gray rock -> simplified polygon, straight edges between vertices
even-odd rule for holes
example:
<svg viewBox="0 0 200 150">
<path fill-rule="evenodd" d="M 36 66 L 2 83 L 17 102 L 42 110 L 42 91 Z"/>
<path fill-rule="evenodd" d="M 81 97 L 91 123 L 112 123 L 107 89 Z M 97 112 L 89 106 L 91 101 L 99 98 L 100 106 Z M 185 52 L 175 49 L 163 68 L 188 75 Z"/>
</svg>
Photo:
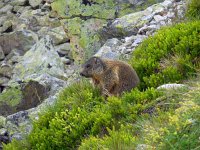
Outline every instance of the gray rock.
<svg viewBox="0 0 200 150">
<path fill-rule="evenodd" d="M 13 80 L 16 81 L 21 80 L 21 81 L 29 79 L 33 79 L 37 77 L 42 74 L 46 74 L 46 73 L 59 78 L 64 78 L 65 76 L 64 70 L 64 65 L 59 57 L 52 44 L 52 41 L 48 35 L 47 37 L 43 38 L 38 42 L 24 55 L 22 59 L 15 67 L 13 71 L 14 75 L 13 76 Z"/>
<path fill-rule="evenodd" d="M 31 31 L 27 30 L 23 30 L 19 31 L 16 31 L 14 32 L 1 35 L 0 36 L 0 46 L 2 47 L 2 51 L 3 49 L 5 55 L 8 55 L 13 49 L 17 49 L 21 55 L 22 55 L 32 47 L 32 45 L 34 45 L 38 39 L 37 35 Z"/>
<path fill-rule="evenodd" d="M 3 23 L 7 20 L 7 16 L 4 15 L 0 17 L 0 26 L 3 26 Z"/>
<path fill-rule="evenodd" d="M 0 149 L 3 149 L 3 147 L 2 143 L 7 144 L 11 141 L 10 138 L 9 133 L 7 131 L 2 134 L 0 134 Z"/>
<path fill-rule="evenodd" d="M 64 64 L 69 65 L 73 62 L 69 59 L 65 57 L 62 57 L 61 59 Z"/>
<path fill-rule="evenodd" d="M 139 29 L 138 33 L 144 35 L 145 35 L 147 31 L 153 32 L 159 29 L 160 27 L 157 25 L 156 25 L 152 24 L 154 25 L 144 26 L 143 27 Z"/>
<path fill-rule="evenodd" d="M 55 46 L 56 51 L 60 54 L 63 55 L 69 56 L 70 57 L 71 56 L 70 53 L 71 50 L 70 43 L 66 43 L 62 44 Z"/>
<path fill-rule="evenodd" d="M 156 4 L 155 4 L 151 6 L 148 8 L 146 9 L 151 9 L 153 14 L 161 14 L 167 9 L 160 3 Z"/>
<path fill-rule="evenodd" d="M 135 39 L 132 45 L 134 47 L 138 46 L 146 37 L 147 39 L 147 36 L 143 35 L 139 35 L 135 36 Z"/>
<path fill-rule="evenodd" d="M 51 4 L 46 2 L 42 7 L 41 10 L 44 11 L 50 11 L 51 9 Z"/>
<path fill-rule="evenodd" d="M 134 49 L 126 48 L 122 50 L 123 55 L 124 54 L 128 54 L 132 52 L 133 50 Z"/>
<path fill-rule="evenodd" d="M 158 22 L 162 21 L 166 19 L 167 18 L 159 15 L 155 15 L 154 18 L 156 22 Z"/>
<path fill-rule="evenodd" d="M 187 87 L 187 86 L 183 84 L 179 84 L 173 83 L 175 84 L 165 84 L 158 87 L 157 89 L 175 89 Z"/>
<path fill-rule="evenodd" d="M 112 52 L 111 47 L 107 46 L 103 46 L 99 49 L 101 50 L 97 50 L 99 51 L 93 56 L 100 57 L 104 56 L 103 55 L 107 53 L 111 53 Z"/>
<path fill-rule="evenodd" d="M 23 10 L 24 12 L 24 7 L 22 6 L 16 5 L 15 7 L 14 5 L 13 12 L 20 14 L 22 13 Z M 22 10 L 22 11 L 21 12 L 21 10 Z"/>
<path fill-rule="evenodd" d="M 12 65 L 18 63 L 20 58 L 21 58 L 20 53 L 17 49 L 13 49 L 5 58 L 5 59 L 7 62 L 7 64 Z"/>
<path fill-rule="evenodd" d="M 35 107 L 42 103 L 44 99 L 45 99 L 49 96 L 50 86 L 45 84 L 42 84 L 37 81 L 33 80 L 31 80 L 26 83 L 21 84 L 22 86 L 22 88 L 21 89 L 23 98 L 19 104 L 18 103 L 17 109 L 18 111 L 25 110 Z"/>
<path fill-rule="evenodd" d="M 169 11 L 166 16 L 169 18 L 174 18 L 175 16 L 175 12 L 171 11 Z"/>
<path fill-rule="evenodd" d="M 125 47 L 124 44 L 120 46 L 117 48 L 118 53 L 123 54 L 124 54 L 128 53 L 126 45 Z"/>
<path fill-rule="evenodd" d="M 68 41 L 69 41 L 69 39 L 66 34 L 62 26 L 54 28 L 49 28 L 45 27 L 40 30 L 39 33 L 39 34 L 44 36 L 45 35 L 50 35 L 51 39 L 52 38 L 54 46 L 55 45 L 57 45 L 65 43 Z"/>
<path fill-rule="evenodd" d="M 12 31 L 12 22 L 10 21 L 6 21 L 3 23 L 3 27 L 2 25 L 0 32 L 2 33 L 8 31 L 8 30 Z"/>
<path fill-rule="evenodd" d="M 175 0 L 166 0 L 160 4 L 166 8 L 169 8 L 173 6 L 173 1 Z"/>
<path fill-rule="evenodd" d="M 113 59 L 117 59 L 119 58 L 119 54 L 117 52 L 117 47 L 121 45 L 122 43 L 116 38 L 112 38 L 114 39 L 108 39 L 106 42 L 99 50 L 94 56 L 106 58 Z"/>
<path fill-rule="evenodd" d="M 163 20 L 164 21 L 160 21 L 159 24 L 162 26 L 166 26 L 166 22 Z"/>
<path fill-rule="evenodd" d="M 14 7 L 13 11 L 18 12 L 16 13 L 21 14 L 20 17 L 21 19 L 22 17 L 21 18 L 22 14 L 28 11 L 30 11 L 31 7 L 32 6 L 25 6 L 27 7 L 21 6 L 14 6 Z M 23 19 L 27 18 L 25 17 L 25 15 Z M 30 14 L 30 13 L 29 12 L 29 14 Z"/>
<path fill-rule="evenodd" d="M 11 11 L 13 8 L 13 6 L 12 6 L 8 4 L 9 5 L 6 5 L 0 9 L 0 14 L 5 14 L 9 12 L 11 12 Z"/>
<path fill-rule="evenodd" d="M 28 112 L 26 111 L 21 111 L 19 112 L 18 112 L 14 114 L 7 116 L 6 121 L 6 127 L 9 132 L 12 133 L 11 139 L 15 138 L 19 140 L 23 139 L 25 135 L 29 134 L 32 129 L 32 121 L 28 115 Z"/>
<path fill-rule="evenodd" d="M 44 0 L 29 0 L 29 4 L 34 8 L 40 5 L 43 1 Z"/>
<path fill-rule="evenodd" d="M 105 46 L 111 47 L 113 51 L 114 51 L 116 47 L 120 46 L 122 43 L 121 41 L 116 38 L 111 38 L 113 39 L 108 39 L 104 45 Z"/>
<path fill-rule="evenodd" d="M 178 5 L 176 9 L 177 9 L 177 15 L 179 19 L 184 18 L 185 17 L 185 13 L 187 8 L 186 9 L 186 4 L 183 3 L 185 2 L 182 2 L 183 4 Z"/>
<path fill-rule="evenodd" d="M 11 65 L 4 63 L 2 65 L 1 63 L 0 70 L 0 76 L 7 77 L 7 78 L 11 78 L 12 74 L 12 69 Z"/>
<path fill-rule="evenodd" d="M 54 95 L 60 90 L 64 87 L 67 86 L 67 82 L 63 80 L 59 79 L 48 74 L 43 74 L 41 75 L 34 79 L 34 80 L 43 85 L 45 85 L 45 87 L 50 87 L 49 94 L 49 95 L 53 96 Z"/>
<path fill-rule="evenodd" d="M 119 54 L 115 52 L 112 51 L 110 47 L 106 46 L 101 47 L 100 50 L 93 56 L 99 57 L 111 59 L 118 59 L 119 58 Z"/>
<path fill-rule="evenodd" d="M 107 31 L 107 32 L 112 34 L 113 35 L 121 37 L 126 36 L 136 35 L 138 31 L 138 28 L 142 27 L 142 26 L 150 21 L 148 17 L 145 21 L 144 16 L 148 16 L 152 13 L 150 11 L 146 10 L 144 11 L 142 11 L 126 15 L 120 18 L 117 18 L 109 27 Z M 140 19 L 143 18 L 143 20 Z"/>
<path fill-rule="evenodd" d="M 131 36 L 129 37 L 125 37 L 125 43 L 131 43 L 135 40 L 135 36 Z"/>
<path fill-rule="evenodd" d="M 25 4 L 29 1 L 27 0 L 13 0 L 9 3 L 13 6 L 17 6 L 15 5 L 20 6 L 26 5 Z"/>
</svg>

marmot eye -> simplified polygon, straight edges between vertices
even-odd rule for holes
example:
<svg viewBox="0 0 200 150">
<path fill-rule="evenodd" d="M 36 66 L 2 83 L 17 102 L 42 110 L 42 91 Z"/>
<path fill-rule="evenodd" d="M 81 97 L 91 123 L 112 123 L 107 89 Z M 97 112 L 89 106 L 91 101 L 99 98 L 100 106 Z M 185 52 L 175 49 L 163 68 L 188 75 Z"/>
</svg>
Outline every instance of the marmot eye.
<svg viewBox="0 0 200 150">
<path fill-rule="evenodd" d="M 90 64 L 88 64 L 87 63 L 86 68 L 89 68 L 90 66 Z"/>
</svg>

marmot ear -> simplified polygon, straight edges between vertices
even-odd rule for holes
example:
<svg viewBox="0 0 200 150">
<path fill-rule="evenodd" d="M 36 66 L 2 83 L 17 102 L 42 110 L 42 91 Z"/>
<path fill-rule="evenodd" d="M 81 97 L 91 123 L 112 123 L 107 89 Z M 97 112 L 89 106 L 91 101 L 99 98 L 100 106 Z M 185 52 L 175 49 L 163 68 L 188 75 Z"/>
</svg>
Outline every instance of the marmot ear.
<svg viewBox="0 0 200 150">
<path fill-rule="evenodd" d="M 99 64 L 100 63 L 100 59 L 98 57 L 94 57 L 94 60 L 95 64 Z"/>
</svg>

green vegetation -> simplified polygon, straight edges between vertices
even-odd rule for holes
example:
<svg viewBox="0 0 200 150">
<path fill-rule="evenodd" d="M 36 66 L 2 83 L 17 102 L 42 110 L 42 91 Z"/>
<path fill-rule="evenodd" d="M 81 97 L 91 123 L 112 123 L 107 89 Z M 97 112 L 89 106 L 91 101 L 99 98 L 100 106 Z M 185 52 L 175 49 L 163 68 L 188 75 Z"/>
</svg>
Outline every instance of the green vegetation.
<svg viewBox="0 0 200 150">
<path fill-rule="evenodd" d="M 136 70 L 139 75 L 141 82 L 140 89 L 144 89 L 148 87 L 156 87 L 164 83 L 175 82 L 179 82 L 184 79 L 190 76 L 195 74 L 199 68 L 200 64 L 200 40 L 199 42 L 200 34 L 199 36 L 200 30 L 200 21 L 193 21 L 195 22 L 184 23 L 178 24 L 173 27 L 167 27 L 160 30 L 158 32 L 156 35 L 147 39 L 134 51 L 133 56 L 130 62 Z"/>
<path fill-rule="evenodd" d="M 19 104 L 21 100 L 22 96 L 22 93 L 20 89 L 18 88 L 10 88 L 8 89 L 0 95 L 0 104 L 6 104 L 13 107 Z"/>
<path fill-rule="evenodd" d="M 198 0 L 191 0 L 189 1 L 188 2 L 188 8 L 186 14 L 186 16 L 190 19 L 200 19 L 200 1 Z"/>
<path fill-rule="evenodd" d="M 55 0 L 51 5 L 52 9 L 57 12 L 58 15 L 62 17 L 65 16 L 65 11 L 67 4 L 66 5 L 66 0 Z"/>
</svg>

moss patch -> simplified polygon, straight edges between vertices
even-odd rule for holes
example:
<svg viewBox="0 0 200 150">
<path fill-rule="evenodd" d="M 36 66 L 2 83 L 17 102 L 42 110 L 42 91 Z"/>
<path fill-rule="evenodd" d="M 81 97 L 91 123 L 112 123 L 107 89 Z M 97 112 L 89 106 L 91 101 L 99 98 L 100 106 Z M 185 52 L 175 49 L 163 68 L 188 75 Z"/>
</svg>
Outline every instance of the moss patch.
<svg viewBox="0 0 200 150">
<path fill-rule="evenodd" d="M 9 88 L 0 95 L 0 104 L 4 103 L 12 107 L 13 107 L 19 104 L 22 98 L 22 93 L 20 89 L 18 88 Z"/>
<path fill-rule="evenodd" d="M 17 107 L 20 102 L 21 102 L 22 98 L 22 93 L 20 89 L 18 88 L 13 87 L 8 89 L 2 93 L 1 92 L 0 99 L 0 115 L 6 116 L 15 112 L 16 112 Z"/>
</svg>

